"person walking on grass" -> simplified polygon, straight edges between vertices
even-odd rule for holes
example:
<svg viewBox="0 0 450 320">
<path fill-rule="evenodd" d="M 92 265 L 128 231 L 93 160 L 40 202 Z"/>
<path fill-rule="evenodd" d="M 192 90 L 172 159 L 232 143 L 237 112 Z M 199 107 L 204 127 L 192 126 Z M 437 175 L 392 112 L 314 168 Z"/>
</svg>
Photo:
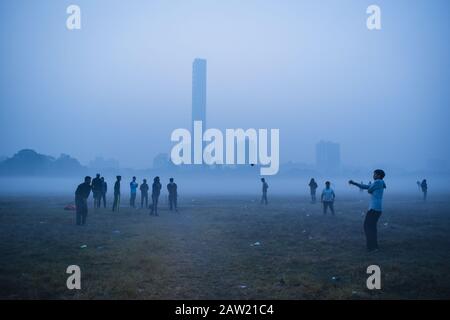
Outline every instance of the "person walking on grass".
<svg viewBox="0 0 450 320">
<path fill-rule="evenodd" d="M 384 189 L 387 187 L 384 181 L 385 173 L 382 169 L 378 169 L 374 171 L 373 176 L 374 182 L 367 185 L 357 183 L 352 180 L 349 181 L 349 184 L 354 185 L 360 188 L 368 191 L 371 196 L 369 208 L 365 216 L 364 225 L 364 230 L 366 237 L 366 244 L 368 252 L 375 252 L 379 250 L 378 244 L 377 229 L 377 224 L 380 217 L 382 213 L 382 204 Z"/>
<path fill-rule="evenodd" d="M 334 191 L 330 186 L 330 182 L 326 180 L 325 187 L 322 192 L 321 196 L 321 200 L 323 204 L 323 214 L 326 215 L 327 213 L 327 209 L 330 208 L 331 213 L 334 217 L 335 214 L 334 209 L 334 205 L 335 195 Z"/>
</svg>

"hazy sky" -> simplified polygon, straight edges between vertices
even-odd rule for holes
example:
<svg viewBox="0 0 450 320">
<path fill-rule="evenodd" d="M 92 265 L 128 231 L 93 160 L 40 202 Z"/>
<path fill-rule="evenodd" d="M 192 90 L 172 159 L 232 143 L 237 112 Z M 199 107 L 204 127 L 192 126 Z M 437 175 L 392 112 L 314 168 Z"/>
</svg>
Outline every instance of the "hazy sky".
<svg viewBox="0 0 450 320">
<path fill-rule="evenodd" d="M 179 127 L 190 128 L 192 62 L 197 56 L 208 60 L 208 90 L 207 113 L 208 128 L 280 128 L 281 163 L 290 160 L 313 163 L 314 145 L 322 139 L 340 142 L 343 162 L 356 165 L 386 163 L 412 168 L 421 167 L 431 158 L 447 159 L 449 155 L 450 83 L 449 57 L 450 1 L 401 0 L 269 1 L 258 0 L 150 1 L 73 0 L 69 1 L 1 0 L 0 8 L 0 155 L 10 155 L 23 148 L 32 148 L 42 153 L 54 155 L 68 153 L 85 163 L 99 155 L 119 160 L 122 166 L 149 168 L 156 153 L 171 151 L 170 132 Z M 382 31 L 369 31 L 366 27 L 366 8 L 371 4 L 380 5 L 382 15 Z M 66 30 L 66 7 L 75 3 L 81 7 L 82 30 Z"/>
</svg>

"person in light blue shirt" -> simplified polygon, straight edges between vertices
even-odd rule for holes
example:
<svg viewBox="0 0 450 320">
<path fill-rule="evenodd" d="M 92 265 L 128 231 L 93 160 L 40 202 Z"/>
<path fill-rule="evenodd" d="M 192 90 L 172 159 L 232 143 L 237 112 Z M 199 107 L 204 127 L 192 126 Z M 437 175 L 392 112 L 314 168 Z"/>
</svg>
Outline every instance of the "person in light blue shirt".
<svg viewBox="0 0 450 320">
<path fill-rule="evenodd" d="M 384 190 L 387 187 L 384 181 L 385 173 L 382 169 L 378 169 L 374 171 L 373 178 L 374 182 L 367 185 L 357 183 L 352 180 L 349 181 L 349 184 L 354 185 L 362 189 L 366 189 L 371 196 L 368 212 L 366 214 L 364 224 L 364 229 L 366 237 L 367 246 L 367 250 L 370 252 L 378 251 L 377 230 L 377 223 L 382 213 L 382 202 Z"/>
<path fill-rule="evenodd" d="M 138 184 L 136 181 L 136 177 L 133 177 L 132 181 L 130 183 L 130 206 L 133 208 L 135 208 L 135 204 L 136 196 L 137 192 Z"/>
<path fill-rule="evenodd" d="M 321 200 L 323 204 L 323 214 L 325 215 L 327 212 L 327 208 L 329 207 L 331 212 L 334 217 L 335 214 L 334 209 L 334 205 L 335 195 L 334 191 L 330 186 L 330 182 L 326 181 L 325 185 L 325 189 L 323 189 L 321 196 Z"/>
</svg>

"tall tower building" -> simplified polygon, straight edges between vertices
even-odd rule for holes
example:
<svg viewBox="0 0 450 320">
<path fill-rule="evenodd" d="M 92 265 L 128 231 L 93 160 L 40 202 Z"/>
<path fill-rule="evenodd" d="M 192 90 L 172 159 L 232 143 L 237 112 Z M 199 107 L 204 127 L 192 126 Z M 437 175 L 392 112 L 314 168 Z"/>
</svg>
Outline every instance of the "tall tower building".
<svg viewBox="0 0 450 320">
<path fill-rule="evenodd" d="M 207 60 L 203 59 L 196 58 L 193 63 L 192 78 L 192 127 L 194 121 L 202 121 L 203 125 L 203 132 L 205 131 L 206 123 L 206 107 L 207 73 Z"/>
</svg>

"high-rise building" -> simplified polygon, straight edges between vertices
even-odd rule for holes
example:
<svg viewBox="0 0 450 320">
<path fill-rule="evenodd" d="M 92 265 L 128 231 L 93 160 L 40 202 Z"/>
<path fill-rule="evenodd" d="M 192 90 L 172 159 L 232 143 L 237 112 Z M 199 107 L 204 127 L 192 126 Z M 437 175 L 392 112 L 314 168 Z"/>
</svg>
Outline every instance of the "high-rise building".
<svg viewBox="0 0 450 320">
<path fill-rule="evenodd" d="M 207 60 L 203 59 L 196 58 L 193 63 L 192 78 L 192 127 L 194 121 L 202 121 L 203 132 L 205 131 L 206 123 L 206 104 L 207 82 Z"/>
<path fill-rule="evenodd" d="M 339 172 L 341 166 L 340 153 L 340 144 L 327 141 L 320 141 L 316 146 L 316 165 L 317 169 L 323 173 L 328 174 L 334 174 Z"/>
</svg>

